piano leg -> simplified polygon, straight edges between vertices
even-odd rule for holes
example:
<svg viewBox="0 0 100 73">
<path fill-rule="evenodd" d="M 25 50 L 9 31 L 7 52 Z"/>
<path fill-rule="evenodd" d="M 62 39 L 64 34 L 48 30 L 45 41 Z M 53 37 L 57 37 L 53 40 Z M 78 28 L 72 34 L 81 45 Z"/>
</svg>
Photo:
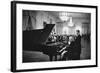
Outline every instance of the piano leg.
<svg viewBox="0 0 100 73">
<path fill-rule="evenodd" d="M 57 60 L 57 55 L 49 55 L 50 61 L 53 61 L 53 56 L 56 58 L 54 58 L 56 62 Z"/>
<path fill-rule="evenodd" d="M 51 55 L 49 55 L 50 61 L 53 61 L 53 56 Z"/>
<path fill-rule="evenodd" d="M 57 55 L 55 55 L 55 61 L 57 61 Z"/>
</svg>

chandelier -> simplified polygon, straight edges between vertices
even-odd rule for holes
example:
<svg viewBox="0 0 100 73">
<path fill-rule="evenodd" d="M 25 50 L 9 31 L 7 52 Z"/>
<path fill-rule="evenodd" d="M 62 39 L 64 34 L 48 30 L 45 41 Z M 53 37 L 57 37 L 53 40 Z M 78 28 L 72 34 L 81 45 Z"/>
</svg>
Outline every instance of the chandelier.
<svg viewBox="0 0 100 73">
<path fill-rule="evenodd" d="M 70 18 L 67 16 L 67 12 L 63 12 L 59 13 L 59 16 L 62 21 L 66 21 Z"/>
<path fill-rule="evenodd" d="M 68 26 L 73 27 L 74 25 L 74 23 L 72 21 L 72 17 L 69 17 L 70 19 L 68 23 Z"/>
<path fill-rule="evenodd" d="M 59 16 L 62 21 L 66 21 L 67 22 L 68 20 L 68 25 L 69 27 L 73 27 L 74 25 L 73 20 L 72 22 L 72 17 L 69 17 L 67 12 L 63 12 L 59 13 Z"/>
</svg>

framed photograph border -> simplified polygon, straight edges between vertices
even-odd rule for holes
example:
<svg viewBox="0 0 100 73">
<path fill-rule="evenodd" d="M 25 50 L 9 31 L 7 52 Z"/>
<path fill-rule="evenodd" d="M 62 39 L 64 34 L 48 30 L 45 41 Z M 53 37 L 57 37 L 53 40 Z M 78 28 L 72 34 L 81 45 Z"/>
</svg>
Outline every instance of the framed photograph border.
<svg viewBox="0 0 100 73">
<path fill-rule="evenodd" d="M 98 29 L 97 31 L 98 23 L 98 7 L 96 6 L 84 5 L 80 5 L 68 4 L 64 4 L 50 3 L 38 2 L 34 2 L 20 1 L 11 1 L 11 71 L 14 72 L 30 71 L 34 71 L 47 70 L 62 69 L 67 69 L 80 68 L 93 67 L 97 67 L 98 65 L 98 50 L 97 52 L 98 48 L 97 50 L 98 42 L 97 43 L 98 40 L 98 36 L 97 38 L 98 34 Z M 92 65 L 82 66 L 68 67 L 64 67 L 54 68 L 47 68 L 33 69 L 18 70 L 16 68 L 16 62 L 17 64 L 16 59 L 16 5 L 19 4 L 30 4 L 43 5 L 58 6 L 62 6 L 77 7 L 91 8 L 95 8 L 96 10 L 96 24 L 95 22 L 96 26 L 96 33 L 95 31 L 96 35 L 95 34 L 96 37 L 96 65 Z"/>
</svg>

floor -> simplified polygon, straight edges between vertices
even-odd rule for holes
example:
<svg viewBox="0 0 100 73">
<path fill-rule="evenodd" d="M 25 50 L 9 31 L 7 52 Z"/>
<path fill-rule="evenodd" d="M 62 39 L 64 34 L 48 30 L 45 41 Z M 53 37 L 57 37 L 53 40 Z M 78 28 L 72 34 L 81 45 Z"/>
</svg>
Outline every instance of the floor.
<svg viewBox="0 0 100 73">
<path fill-rule="evenodd" d="M 23 51 L 23 61 L 24 63 L 29 62 L 42 62 L 49 61 L 49 56 L 45 54 L 41 53 L 43 52 L 33 51 Z M 81 43 L 82 47 L 80 48 L 82 48 L 81 55 L 81 60 L 90 59 L 91 57 L 91 51 L 90 53 L 91 49 L 90 46 L 90 42 L 85 39 L 82 38 Z M 58 56 L 58 61 L 60 58 L 60 56 Z"/>
</svg>

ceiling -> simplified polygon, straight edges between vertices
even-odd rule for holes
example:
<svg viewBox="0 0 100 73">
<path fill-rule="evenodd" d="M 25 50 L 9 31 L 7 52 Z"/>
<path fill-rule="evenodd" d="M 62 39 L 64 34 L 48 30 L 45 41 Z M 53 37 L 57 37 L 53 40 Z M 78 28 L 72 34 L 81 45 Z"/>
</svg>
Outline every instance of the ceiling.
<svg viewBox="0 0 100 73">
<path fill-rule="evenodd" d="M 90 17 L 90 13 L 80 13 L 76 12 L 78 13 L 74 12 L 67 12 L 67 16 L 69 17 L 76 18 L 84 18 L 89 19 Z M 48 12 L 55 16 L 59 18 L 59 14 L 64 12 L 58 12 L 50 11 L 52 12 Z"/>
</svg>

